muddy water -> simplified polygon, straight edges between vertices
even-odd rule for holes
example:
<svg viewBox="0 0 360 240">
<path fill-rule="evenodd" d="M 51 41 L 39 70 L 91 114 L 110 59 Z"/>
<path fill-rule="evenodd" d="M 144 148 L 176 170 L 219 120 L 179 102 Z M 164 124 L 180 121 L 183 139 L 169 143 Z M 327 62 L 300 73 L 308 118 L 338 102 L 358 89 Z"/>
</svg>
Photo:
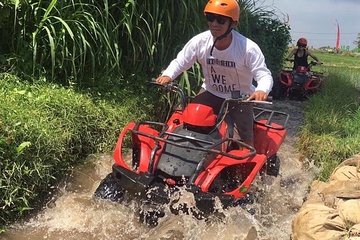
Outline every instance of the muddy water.
<svg viewBox="0 0 360 240">
<path fill-rule="evenodd" d="M 315 170 L 311 164 L 299 161 L 299 155 L 294 148 L 297 138 L 298 126 L 301 125 L 303 103 L 295 102 L 279 102 L 276 107 L 290 114 L 290 118 L 287 137 L 278 154 L 281 160 L 280 176 L 276 177 L 267 176 L 254 184 L 257 194 L 257 201 L 244 207 L 234 207 L 222 212 L 222 217 L 215 217 L 207 221 L 196 219 L 188 215 L 174 215 L 167 213 L 165 217 L 160 220 L 159 225 L 153 228 L 148 227 L 138 221 L 138 216 L 134 205 L 128 204 L 127 206 L 93 198 L 92 196 L 101 179 L 105 177 L 111 170 L 112 160 L 110 155 L 91 156 L 85 165 L 74 170 L 72 175 L 59 189 L 59 194 L 38 214 L 26 222 L 13 225 L 5 234 L 0 235 L 0 239 L 9 240 L 37 240 L 42 239 L 61 240 L 138 239 L 188 239 L 194 240 L 245 239 L 249 240 L 258 239 L 271 240 L 290 239 L 292 218 L 302 204 L 309 184 L 312 180 Z"/>
</svg>

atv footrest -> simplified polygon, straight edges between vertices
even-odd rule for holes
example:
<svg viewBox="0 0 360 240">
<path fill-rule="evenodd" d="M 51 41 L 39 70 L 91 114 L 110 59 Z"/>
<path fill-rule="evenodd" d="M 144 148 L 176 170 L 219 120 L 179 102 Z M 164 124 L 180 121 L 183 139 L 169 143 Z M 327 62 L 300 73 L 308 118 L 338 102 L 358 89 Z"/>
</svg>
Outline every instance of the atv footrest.
<svg viewBox="0 0 360 240">
<path fill-rule="evenodd" d="M 170 202 L 168 195 L 168 193 L 165 188 L 164 184 L 161 184 L 155 181 L 155 177 L 147 173 L 140 173 L 138 174 L 134 172 L 118 166 L 114 164 L 113 167 L 113 171 L 114 177 L 117 181 L 120 186 L 128 193 L 132 195 L 137 198 L 140 198 L 145 200 L 162 204 L 166 204 Z"/>
<path fill-rule="evenodd" d="M 234 203 L 235 200 L 233 196 L 229 195 L 217 195 L 210 193 L 206 192 L 202 192 L 199 187 L 193 185 L 188 188 L 188 191 L 193 193 L 195 198 L 196 203 L 196 207 L 202 212 L 207 214 L 215 211 L 215 198 L 218 198 L 223 206 L 221 207 L 226 208 L 230 206 Z"/>
</svg>

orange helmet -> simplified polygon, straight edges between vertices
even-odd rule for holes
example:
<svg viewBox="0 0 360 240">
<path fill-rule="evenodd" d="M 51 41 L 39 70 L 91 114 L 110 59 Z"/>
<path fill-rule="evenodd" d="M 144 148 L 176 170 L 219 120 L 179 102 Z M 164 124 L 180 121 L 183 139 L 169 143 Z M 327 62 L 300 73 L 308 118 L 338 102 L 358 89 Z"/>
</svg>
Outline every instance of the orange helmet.
<svg viewBox="0 0 360 240">
<path fill-rule="evenodd" d="M 209 0 L 206 6 L 205 5 L 204 13 L 211 13 L 229 17 L 234 21 L 238 21 L 239 20 L 240 12 L 240 8 L 238 2 L 235 0 Z"/>
<path fill-rule="evenodd" d="M 307 39 L 303 38 L 300 38 L 297 42 L 297 46 L 301 46 L 299 45 L 303 46 L 307 46 Z"/>
</svg>

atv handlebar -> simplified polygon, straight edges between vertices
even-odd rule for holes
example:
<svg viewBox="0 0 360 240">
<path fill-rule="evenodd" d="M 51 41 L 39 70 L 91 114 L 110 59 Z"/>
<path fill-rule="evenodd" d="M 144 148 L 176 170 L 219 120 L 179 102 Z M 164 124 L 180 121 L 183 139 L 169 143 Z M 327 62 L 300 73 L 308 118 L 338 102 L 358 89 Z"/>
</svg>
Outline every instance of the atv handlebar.
<svg viewBox="0 0 360 240">
<path fill-rule="evenodd" d="M 323 63 L 322 62 L 314 61 L 310 61 L 309 66 L 322 65 Z M 294 59 L 286 59 L 286 61 L 293 63 L 294 61 Z"/>
<path fill-rule="evenodd" d="M 311 66 L 320 65 L 324 64 L 322 62 L 312 61 L 308 64 Z"/>
<path fill-rule="evenodd" d="M 227 99 L 223 102 L 228 101 L 230 101 L 240 103 L 253 103 L 268 104 L 272 104 L 272 96 L 268 96 L 266 101 L 252 100 L 246 100 L 248 99 L 250 95 L 240 94 L 240 91 L 232 91 L 231 94 L 231 99 Z M 164 85 L 156 82 L 154 78 L 152 82 L 151 80 L 149 83 L 163 88 L 164 90 L 172 92 L 178 92 L 181 97 L 184 104 L 183 105 L 185 108 L 186 98 L 187 98 L 182 90 L 177 83 L 173 82 Z"/>
<path fill-rule="evenodd" d="M 246 94 L 241 94 L 240 91 L 231 91 L 231 99 L 228 99 L 224 101 L 243 103 L 253 103 L 268 104 L 272 104 L 272 96 L 267 96 L 267 99 L 265 101 L 255 100 L 246 100 L 251 96 Z"/>
<path fill-rule="evenodd" d="M 185 109 L 186 104 L 187 102 L 187 98 L 185 95 L 184 91 L 180 88 L 178 84 L 174 82 L 170 82 L 170 83 L 164 85 L 156 82 L 155 79 L 151 79 L 153 80 L 148 83 L 154 85 L 155 85 L 164 89 L 165 91 L 178 93 L 181 99 L 181 104 L 182 110 Z"/>
<path fill-rule="evenodd" d="M 272 104 L 272 100 L 273 100 L 272 96 L 268 96 L 266 101 L 254 100 L 248 100 L 249 96 L 249 95 L 244 94 L 240 94 L 240 91 L 234 91 L 230 94 L 232 98 L 224 100 L 220 109 L 217 119 L 217 124 L 218 124 L 224 120 L 225 118 L 226 113 L 229 103 L 246 104 L 250 103 L 261 104 Z"/>
<path fill-rule="evenodd" d="M 161 84 L 155 81 L 155 79 L 153 79 L 153 80 L 148 83 L 154 85 L 155 85 L 164 89 L 165 90 L 173 92 L 179 92 L 183 93 L 182 89 L 180 88 L 179 87 L 177 83 L 173 82 L 171 82 L 167 84 Z"/>
</svg>

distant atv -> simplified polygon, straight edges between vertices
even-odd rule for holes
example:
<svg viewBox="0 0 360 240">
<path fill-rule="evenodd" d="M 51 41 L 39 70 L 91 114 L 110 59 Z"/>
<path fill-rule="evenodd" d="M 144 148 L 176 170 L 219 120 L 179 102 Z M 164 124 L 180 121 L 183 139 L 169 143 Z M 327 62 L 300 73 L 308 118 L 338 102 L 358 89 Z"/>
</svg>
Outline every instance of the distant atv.
<svg viewBox="0 0 360 240">
<path fill-rule="evenodd" d="M 295 69 L 284 68 L 281 72 L 278 80 L 279 82 L 279 92 L 280 98 L 287 98 L 297 100 L 302 100 L 307 99 L 311 95 L 317 92 L 321 89 L 324 79 L 323 73 L 312 71 L 311 67 L 319 64 L 316 62 L 311 60 L 309 67 L 299 66 Z M 293 62 L 293 60 L 290 61 Z"/>
<path fill-rule="evenodd" d="M 276 176 L 279 172 L 279 160 L 277 152 L 283 142 L 287 132 L 284 127 L 288 120 L 288 114 L 256 107 L 254 118 L 254 147 L 248 145 L 238 139 L 233 138 L 235 129 L 227 115 L 227 107 L 229 103 L 248 104 L 239 93 L 237 98 L 225 100 L 218 117 L 214 114 L 212 108 L 205 105 L 190 102 L 181 89 L 175 83 L 164 86 L 156 84 L 167 91 L 179 94 L 181 101 L 180 106 L 173 111 L 166 123 L 147 121 L 131 122 L 126 125 L 120 134 L 114 152 L 114 162 L 111 173 L 104 178 L 96 190 L 95 196 L 119 202 L 136 199 L 144 206 L 153 206 L 154 211 L 144 212 L 140 215 L 141 219 L 149 224 L 157 224 L 157 219 L 165 215 L 161 208 L 168 206 L 172 212 L 176 214 L 180 211 L 192 213 L 198 217 L 202 217 L 214 212 L 217 199 L 221 202 L 223 208 L 237 205 L 247 194 L 256 176 L 262 173 Z M 192 194 L 195 200 L 195 205 L 187 204 L 178 204 L 179 196 L 183 190 Z M 129 140 L 132 153 L 130 158 L 125 156 L 126 145 L 129 146 Z"/>
</svg>

